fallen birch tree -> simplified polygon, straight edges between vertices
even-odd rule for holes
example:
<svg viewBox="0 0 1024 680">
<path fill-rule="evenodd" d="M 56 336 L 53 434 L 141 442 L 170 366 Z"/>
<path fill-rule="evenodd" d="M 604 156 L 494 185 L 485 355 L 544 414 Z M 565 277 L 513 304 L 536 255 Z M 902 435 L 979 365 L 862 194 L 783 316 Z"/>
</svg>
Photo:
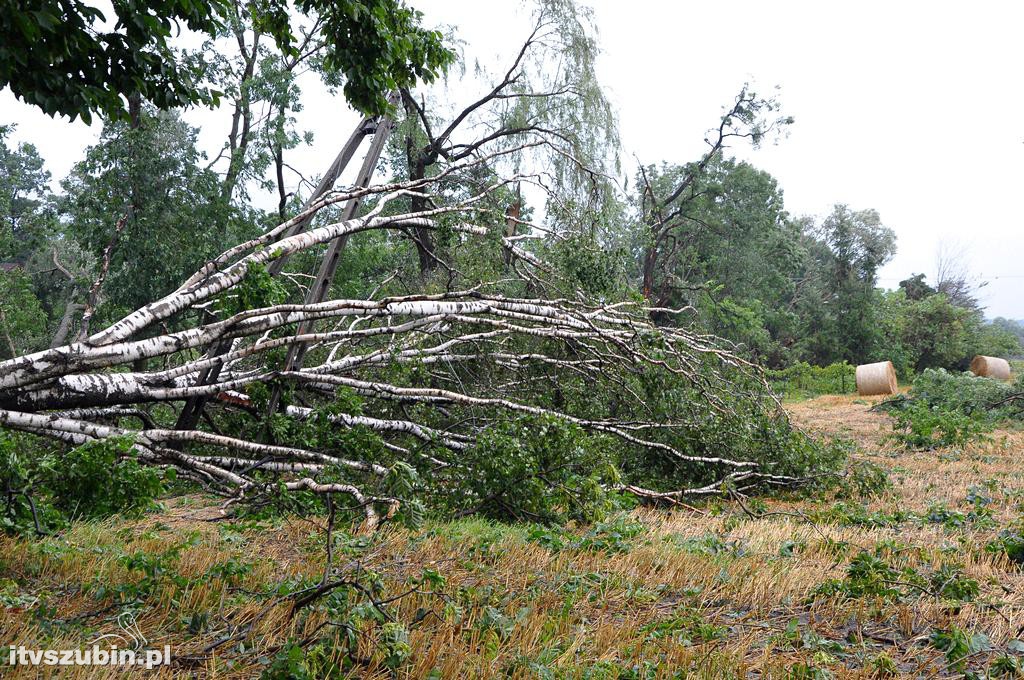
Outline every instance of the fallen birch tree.
<svg viewBox="0 0 1024 680">
<path fill-rule="evenodd" d="M 635 301 L 591 301 L 581 294 L 547 297 L 552 272 L 528 244 L 559 237 L 538 227 L 527 238 L 510 236 L 494 226 L 495 196 L 513 182 L 531 182 L 529 175 L 474 183 L 475 191 L 453 201 L 444 186 L 456 174 L 486 170 L 510 149 L 455 164 L 431 178 L 324 194 L 292 219 L 217 256 L 170 293 L 77 341 L 0 362 L 0 426 L 73 446 L 127 438 L 139 463 L 171 468 L 232 504 L 275 494 L 337 494 L 349 497 L 370 524 L 424 502 L 455 512 L 482 512 L 543 521 L 557 513 L 583 516 L 618 492 L 661 503 L 760 485 L 799 486 L 821 461 L 814 444 L 793 430 L 757 369 L 712 337 L 681 327 L 662 328 L 652 323 L 652 310 Z M 267 271 L 289 257 L 319 252 L 333 243 L 379 231 L 402 237 L 442 229 L 464 242 L 493 240 L 511 278 L 462 286 L 423 282 L 423 291 L 355 299 L 311 299 L 302 284 L 291 295 Z M 333 206 L 356 199 L 373 206 L 365 215 L 335 221 L 321 219 Z M 185 402 L 197 405 L 202 417 L 194 426 L 181 427 L 178 415 Z M 410 195 L 422 209 L 401 212 Z M 658 318 L 687 310 L 656 310 Z"/>
</svg>

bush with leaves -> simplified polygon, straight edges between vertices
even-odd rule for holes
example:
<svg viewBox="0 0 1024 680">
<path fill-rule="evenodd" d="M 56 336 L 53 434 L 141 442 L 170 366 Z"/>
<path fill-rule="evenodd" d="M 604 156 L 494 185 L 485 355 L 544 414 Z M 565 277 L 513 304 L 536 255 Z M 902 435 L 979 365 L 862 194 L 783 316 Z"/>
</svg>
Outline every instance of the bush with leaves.
<svg viewBox="0 0 1024 680">
<path fill-rule="evenodd" d="M 850 463 L 843 477 L 838 484 L 837 496 L 847 498 L 868 498 L 876 496 L 891 488 L 893 484 L 887 469 L 870 461 L 858 460 Z"/>
<path fill-rule="evenodd" d="M 915 575 L 912 571 L 897 569 L 881 558 L 868 552 L 864 551 L 855 556 L 848 567 L 846 576 L 843 580 L 834 579 L 825 582 L 814 592 L 818 595 L 829 596 L 840 596 L 846 598 L 858 598 L 868 596 L 874 596 L 889 600 L 899 599 L 903 594 L 898 585 L 900 581 Z"/>
<path fill-rule="evenodd" d="M 774 390 L 785 398 L 807 398 L 824 394 L 847 394 L 856 390 L 855 367 L 844 361 L 826 366 L 814 366 L 804 362 L 797 362 L 787 368 L 767 371 L 767 375 Z"/>
<path fill-rule="evenodd" d="M 878 294 L 881 338 L 877 349 L 881 352 L 876 358 L 892 359 L 899 376 L 908 377 L 914 372 L 932 368 L 963 369 L 975 354 L 994 356 L 1015 356 L 1021 352 L 1021 345 L 1017 337 L 1003 326 L 984 320 L 979 308 L 964 305 L 929 287 L 920 275 L 901 282 L 901 290 Z"/>
<path fill-rule="evenodd" d="M 1024 377 L 1012 384 L 967 373 L 955 373 L 940 369 L 927 369 L 916 377 L 909 395 L 901 395 L 879 406 L 894 416 L 894 431 L 896 439 L 910 449 L 925 450 L 947 446 L 960 446 L 977 439 L 1000 422 L 1010 418 L 1020 418 L 1021 412 L 1013 397 L 1024 393 Z"/>
<path fill-rule="evenodd" d="M 954 670 L 963 670 L 967 659 L 971 656 L 980 652 L 991 650 L 992 646 L 988 637 L 982 633 L 971 634 L 955 626 L 951 626 L 949 629 L 937 630 L 933 632 L 929 639 L 932 646 L 943 652 L 950 667 Z"/>
<path fill-rule="evenodd" d="M 40 490 L 45 483 L 47 469 L 38 463 L 40 451 L 29 449 L 31 439 L 23 436 L 0 431 L 0 489 L 3 493 L 0 520 L 0 531 L 17 534 L 44 533 L 46 529 L 62 525 L 63 518 Z"/>
<path fill-rule="evenodd" d="M 987 428 L 985 423 L 980 418 L 955 411 L 947 411 L 932 407 L 922 402 L 914 401 L 894 412 L 894 438 L 908 449 L 919 450 L 928 450 L 950 446 L 961 446 L 980 437 Z"/>
<path fill-rule="evenodd" d="M 574 424 L 548 416 L 519 416 L 499 422 L 481 435 L 473 447 L 464 452 L 462 459 L 467 466 L 465 476 L 456 474 L 457 489 L 447 501 L 460 511 L 474 511 L 493 518 L 523 520 L 545 523 L 562 523 L 569 520 L 591 521 L 603 516 L 611 506 L 611 498 L 605 486 L 618 480 L 615 449 L 607 438 L 588 434 Z M 435 492 L 440 501 L 446 489 L 436 487 Z"/>
<path fill-rule="evenodd" d="M 943 369 L 931 369 L 923 372 L 915 378 L 910 397 L 938 409 L 945 411 L 956 411 L 992 422 L 1020 415 L 1007 398 L 1024 391 L 1024 376 L 1020 377 L 1013 383 L 1009 383 L 968 373 L 951 372 Z"/>
<path fill-rule="evenodd" d="M 927 575 L 907 565 L 899 566 L 883 558 L 884 550 L 880 545 L 874 553 L 863 551 L 857 554 L 848 566 L 845 578 L 826 581 L 816 589 L 815 595 L 851 599 L 866 597 L 878 597 L 885 600 L 901 600 L 916 595 L 928 595 L 958 601 L 972 601 L 980 594 L 980 587 L 977 581 L 967 576 L 960 565 L 945 563 Z"/>
<path fill-rule="evenodd" d="M 272 659 L 266 659 L 266 666 L 260 676 L 260 680 L 312 680 L 313 676 L 309 671 L 306 661 L 306 654 L 300 645 L 293 643 L 289 643 L 282 648 Z"/>
<path fill-rule="evenodd" d="M 134 514 L 151 508 L 167 482 L 174 480 L 174 470 L 165 471 L 141 464 L 135 459 L 131 439 L 114 438 L 86 443 L 63 453 L 42 447 L 38 441 L 0 433 L 0 483 L 4 490 L 3 509 L 0 519 L 0 528 L 11 533 L 44 533 L 61 528 L 74 519 L 96 519 L 119 513 Z"/>
<path fill-rule="evenodd" d="M 571 550 L 609 553 L 628 553 L 634 546 L 635 540 L 646 531 L 645 526 L 628 515 L 620 514 L 605 521 L 596 523 L 579 537 L 557 527 L 537 526 L 530 530 L 527 536 L 528 540 L 536 542 L 552 552 Z"/>
<path fill-rule="evenodd" d="M 50 470 L 48 486 L 56 507 L 71 518 L 98 518 L 118 513 L 135 513 L 149 508 L 161 491 L 165 474 L 155 468 L 142 465 L 135 459 L 131 440 L 126 438 L 111 438 L 106 440 L 86 443 L 69 451 L 55 460 Z M 167 474 L 173 478 L 173 471 L 169 468 Z"/>
</svg>

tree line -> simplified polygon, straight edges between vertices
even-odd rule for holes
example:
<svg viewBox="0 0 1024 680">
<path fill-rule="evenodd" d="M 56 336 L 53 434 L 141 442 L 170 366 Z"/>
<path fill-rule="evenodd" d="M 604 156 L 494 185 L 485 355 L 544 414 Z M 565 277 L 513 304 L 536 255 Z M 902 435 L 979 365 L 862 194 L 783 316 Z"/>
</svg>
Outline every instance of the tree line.
<svg viewBox="0 0 1024 680">
<path fill-rule="evenodd" d="M 780 368 L 798 361 L 821 365 L 844 361 L 856 364 L 891 359 L 903 374 L 934 367 L 963 368 L 975 353 L 1013 357 L 1021 353 L 1022 324 L 1008 319 L 985 320 L 967 272 L 948 263 L 937 282 L 915 273 L 889 292 L 878 286 L 878 271 L 896 252 L 896 237 L 877 212 L 838 205 L 824 218 L 794 217 L 787 212 L 780 183 L 768 173 L 729 155 L 724 141 L 730 136 L 756 139 L 789 119 L 759 120 L 726 134 L 700 160 L 640 167 L 624 192 L 605 185 L 597 196 L 587 196 L 590 225 L 545 244 L 558 287 L 613 298 L 641 298 L 657 308 L 690 308 L 689 318 L 767 367 Z M 291 108 L 300 105 L 296 84 L 268 93 L 275 117 L 235 129 L 237 111 L 253 109 L 252 100 L 235 106 L 221 154 L 210 161 L 197 146 L 197 131 L 176 112 L 145 106 L 137 121 L 107 120 L 100 136 L 54 191 L 45 161 L 31 143 L 12 143 L 12 126 L 0 126 L 0 245 L 3 342 L 0 355 L 7 358 L 85 336 L 89 326 L 82 316 L 109 321 L 164 294 L 214 254 L 264 230 L 296 209 L 311 184 L 303 181 L 294 193 L 284 178 L 284 153 L 302 142 Z M 359 237 L 347 248 L 335 287 L 357 294 L 360 283 L 398 271 L 405 280 L 448 276 L 437 265 L 462 247 L 424 232 L 403 240 Z M 459 126 L 434 132 L 426 108 L 405 90 L 406 105 L 393 111 L 399 122 L 381 161 L 393 180 L 420 179 L 471 153 L 452 140 Z M 516 238 L 531 239 L 529 216 L 539 212 L 554 224 L 577 219 L 583 207 L 569 203 L 530 206 L 524 199 L 521 189 L 506 188 L 500 199 L 509 214 L 495 218 Z M 745 88 L 722 122 L 727 128 L 743 107 L 778 108 Z M 282 75 L 272 58 L 250 76 L 246 91 L 262 88 Z M 259 209 L 251 199 L 260 190 L 279 194 L 278 210 Z M 492 274 L 479 261 L 460 263 L 460 270 L 481 278 Z M 561 134 L 585 137 L 583 123 L 563 119 Z M 427 197 L 411 196 L 406 207 L 423 209 Z M 523 135 L 523 129 L 505 124 L 509 140 Z M 591 154 L 614 152 L 614 135 L 606 147 Z M 91 290 L 102 271 L 102 287 Z"/>
</svg>

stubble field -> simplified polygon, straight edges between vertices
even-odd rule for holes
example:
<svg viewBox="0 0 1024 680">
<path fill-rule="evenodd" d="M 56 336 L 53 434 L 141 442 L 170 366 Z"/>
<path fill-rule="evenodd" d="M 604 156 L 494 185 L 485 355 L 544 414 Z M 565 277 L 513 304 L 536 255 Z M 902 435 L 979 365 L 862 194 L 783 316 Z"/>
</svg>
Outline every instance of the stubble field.
<svg viewBox="0 0 1024 680">
<path fill-rule="evenodd" d="M 781 678 L 958 677 L 968 673 L 1013 676 L 1024 643 L 1024 574 L 1002 553 L 986 548 L 1020 516 L 1024 492 L 1024 432 L 997 431 L 981 442 L 954 449 L 907 453 L 890 441 L 888 416 L 870 410 L 873 401 L 844 396 L 827 396 L 787 405 L 796 424 L 825 436 L 850 438 L 857 443 L 857 457 L 887 469 L 893 486 L 874 497 L 724 499 L 670 511 L 638 510 L 590 527 L 562 530 L 490 523 L 475 519 L 433 522 L 416 531 L 387 529 L 371 537 L 334 530 L 330 560 L 345 576 L 324 581 L 326 526 L 322 518 L 240 523 L 221 520 L 217 507 L 197 496 L 165 500 L 165 510 L 134 521 L 80 524 L 58 537 L 35 540 L 0 538 L 0 640 L 38 648 L 79 648 L 103 633 L 118 633 L 127 611 L 151 646 L 171 645 L 173 664 L 156 671 L 135 671 L 139 677 L 302 677 L 296 644 L 312 650 L 305 667 L 325 668 L 342 659 L 351 678 L 598 678 L 761 677 Z M 20 668 L 0 667 L 5 677 L 125 677 L 123 668 Z"/>
</svg>

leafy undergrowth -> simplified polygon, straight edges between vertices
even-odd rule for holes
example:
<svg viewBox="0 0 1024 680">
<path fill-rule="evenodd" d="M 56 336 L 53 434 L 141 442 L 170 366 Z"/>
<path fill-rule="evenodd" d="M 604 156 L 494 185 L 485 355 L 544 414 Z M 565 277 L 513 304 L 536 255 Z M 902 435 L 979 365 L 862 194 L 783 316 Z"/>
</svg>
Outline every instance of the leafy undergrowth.
<svg viewBox="0 0 1024 680">
<path fill-rule="evenodd" d="M 596 525 L 562 528 L 501 524 L 475 519 L 429 523 L 418 531 L 386 529 L 372 537 L 334 531 L 331 557 L 344 579 L 323 584 L 325 528 L 324 518 L 218 522 L 216 508 L 200 496 L 165 500 L 165 509 L 131 521 L 82 521 L 55 538 L 0 538 L 0 626 L 4 640 L 35 647 L 80 648 L 100 634 L 118 632 L 118 617 L 130 613 L 151 646 L 171 645 L 174 664 L 147 676 L 242 678 L 450 678 L 473 677 L 575 678 L 768 677 L 776 678 L 961 677 L 1012 677 L 1021 672 L 1024 618 L 1024 433 L 995 431 L 984 441 L 931 451 L 903 452 L 872 433 L 887 428 L 887 417 L 854 397 L 827 397 L 793 406 L 797 421 L 828 433 L 857 436 L 862 458 L 888 470 L 892 486 L 877 496 L 859 495 L 851 484 L 843 498 L 716 499 L 698 507 L 615 515 Z M 60 668 L 59 677 L 124 677 L 121 668 Z M 35 677 L 37 668 L 0 668 L 6 677 Z"/>
<path fill-rule="evenodd" d="M 1015 428 L 1020 426 L 1023 417 L 1024 379 L 1020 377 L 1012 383 L 965 373 L 953 373 L 940 369 L 928 369 L 916 377 L 909 394 L 902 394 L 880 404 L 878 408 L 890 411 L 895 421 L 893 425 L 895 441 L 908 449 L 927 450 L 944 447 L 961 446 L 969 442 L 984 440 L 988 432 L 997 427 Z"/>
</svg>

